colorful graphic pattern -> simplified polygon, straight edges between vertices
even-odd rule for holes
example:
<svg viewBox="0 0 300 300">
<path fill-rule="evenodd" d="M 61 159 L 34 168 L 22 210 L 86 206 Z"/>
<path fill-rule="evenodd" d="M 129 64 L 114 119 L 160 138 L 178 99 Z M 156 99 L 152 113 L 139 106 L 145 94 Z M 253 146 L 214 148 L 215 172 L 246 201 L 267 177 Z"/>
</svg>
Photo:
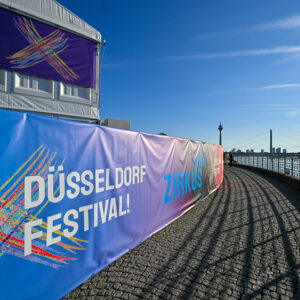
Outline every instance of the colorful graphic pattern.
<svg viewBox="0 0 300 300">
<path fill-rule="evenodd" d="M 17 69 L 21 69 L 33 66 L 41 62 L 46 60 L 51 67 L 56 71 L 65 79 L 71 81 L 79 78 L 79 76 L 72 71 L 64 61 L 60 58 L 58 54 L 62 52 L 70 46 L 67 43 L 68 40 L 61 31 L 57 29 L 46 36 L 45 37 L 41 37 L 31 20 L 24 18 L 19 17 L 14 20 L 15 25 L 19 31 L 30 44 L 25 48 L 10 56 L 8 58 L 13 65 Z"/>
<path fill-rule="evenodd" d="M 6 70 L 49 80 L 53 80 L 87 88 L 96 88 L 96 70 L 97 42 L 54 26 L 0 7 L 0 69 Z M 73 28 L 73 32 L 77 32 L 77 26 Z"/>
<path fill-rule="evenodd" d="M 46 179 L 49 165 L 55 164 L 55 160 L 56 153 L 51 155 L 46 151 L 46 147 L 42 144 L 22 165 L 5 183 L 0 186 L 0 258 L 6 253 L 12 255 L 28 260 L 49 266 L 54 268 L 58 268 L 67 264 L 69 261 L 77 259 L 66 256 L 63 252 L 68 251 L 75 254 L 77 250 L 84 250 L 82 243 L 86 243 L 87 241 L 74 237 L 66 238 L 66 242 L 61 242 L 57 243 L 55 249 L 50 247 L 46 247 L 46 237 L 47 223 L 43 222 L 40 228 L 33 228 L 33 231 L 43 231 L 43 235 L 39 240 L 33 241 L 32 250 L 32 254 L 28 256 L 24 256 L 24 225 L 25 221 L 31 221 L 36 220 L 38 216 L 46 207 L 49 202 L 46 202 L 41 208 L 37 209 L 23 210 L 24 198 L 24 180 L 25 176 L 32 176 L 37 175 Z M 37 197 L 38 188 L 37 184 L 32 189 L 32 198 L 34 201 Z M 63 232 L 57 231 L 54 233 L 63 236 Z M 58 191 L 58 187 L 54 193 L 55 195 Z M 57 180 L 57 172 L 55 177 Z"/>
</svg>

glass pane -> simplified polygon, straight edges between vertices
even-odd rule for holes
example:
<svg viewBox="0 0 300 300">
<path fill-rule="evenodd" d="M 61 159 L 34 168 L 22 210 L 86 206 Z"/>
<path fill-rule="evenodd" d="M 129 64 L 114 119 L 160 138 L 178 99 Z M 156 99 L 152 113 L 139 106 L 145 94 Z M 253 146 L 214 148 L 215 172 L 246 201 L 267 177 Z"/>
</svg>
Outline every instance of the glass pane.
<svg viewBox="0 0 300 300">
<path fill-rule="evenodd" d="M 83 87 L 76 86 L 68 84 L 63 84 L 63 89 L 64 87 L 63 94 L 66 95 L 74 97 L 78 97 L 84 99 L 88 99 L 88 89 Z"/>
<path fill-rule="evenodd" d="M 69 85 L 65 84 L 64 85 L 64 94 L 70 96 L 71 96 L 71 87 Z"/>
<path fill-rule="evenodd" d="M 32 78 L 28 76 L 29 78 L 28 77 L 29 83 L 29 88 L 31 89 L 35 89 L 34 82 L 35 80 Z"/>
<path fill-rule="evenodd" d="M 81 98 L 87 99 L 88 97 L 88 92 L 87 94 L 88 89 L 83 87 L 78 87 L 78 96 Z"/>
<path fill-rule="evenodd" d="M 26 88 L 28 87 L 27 84 L 28 83 L 27 76 L 25 75 L 18 75 L 19 77 L 20 83 L 20 87 L 24 87 Z"/>
<path fill-rule="evenodd" d="M 5 84 L 5 74 L 4 70 L 0 70 L 0 84 L 3 85 Z"/>
<path fill-rule="evenodd" d="M 73 86 L 72 89 L 72 96 L 77 97 L 78 97 L 78 87 Z"/>
<path fill-rule="evenodd" d="M 39 90 L 50 93 L 52 92 L 51 88 L 51 84 L 50 80 L 44 79 L 39 78 L 38 81 L 38 90 Z"/>
</svg>

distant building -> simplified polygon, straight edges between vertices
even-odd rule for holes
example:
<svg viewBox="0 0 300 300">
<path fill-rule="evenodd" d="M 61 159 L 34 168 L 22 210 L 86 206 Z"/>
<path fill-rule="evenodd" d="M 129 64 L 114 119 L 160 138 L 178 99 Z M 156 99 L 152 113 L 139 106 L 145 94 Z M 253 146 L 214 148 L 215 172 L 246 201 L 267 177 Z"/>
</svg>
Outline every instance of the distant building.
<svg viewBox="0 0 300 300">
<path fill-rule="evenodd" d="M 272 153 L 275 153 L 275 147 L 272 147 Z"/>
<path fill-rule="evenodd" d="M 261 153 L 264 153 L 264 149 L 261 149 Z"/>
<path fill-rule="evenodd" d="M 287 149 L 283 149 L 282 153 L 286 154 L 287 153 Z"/>
<path fill-rule="evenodd" d="M 239 149 L 235 152 L 239 153 L 243 152 Z"/>
<path fill-rule="evenodd" d="M 281 148 L 279 147 L 277 148 L 276 149 L 276 154 L 280 154 L 281 152 Z"/>
<path fill-rule="evenodd" d="M 254 149 L 251 149 L 250 152 L 253 153 L 254 153 Z"/>
<path fill-rule="evenodd" d="M 246 153 L 250 153 L 250 150 L 248 149 L 247 148 Z"/>
</svg>

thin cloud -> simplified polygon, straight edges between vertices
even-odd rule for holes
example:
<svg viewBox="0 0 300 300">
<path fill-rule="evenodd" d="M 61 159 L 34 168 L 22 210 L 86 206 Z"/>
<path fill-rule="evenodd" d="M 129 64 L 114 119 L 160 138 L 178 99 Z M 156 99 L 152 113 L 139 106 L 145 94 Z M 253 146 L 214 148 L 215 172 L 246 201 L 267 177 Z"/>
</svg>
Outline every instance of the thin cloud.
<svg viewBox="0 0 300 300">
<path fill-rule="evenodd" d="M 282 89 L 295 88 L 300 87 L 300 83 L 287 83 L 289 84 L 284 84 L 270 85 L 264 86 L 259 89 L 265 90 L 276 89 Z"/>
<path fill-rule="evenodd" d="M 300 115 L 300 105 L 294 104 L 258 104 L 254 105 L 246 105 L 242 108 L 248 111 L 250 110 L 253 111 L 263 113 L 274 115 L 281 117 L 291 118 L 295 117 L 299 117 L 297 116 Z"/>
<path fill-rule="evenodd" d="M 146 60 L 138 59 L 136 60 L 120 61 L 104 63 L 101 64 L 101 68 L 110 68 L 112 69 L 117 68 L 121 68 L 128 67 L 129 65 L 148 62 L 151 60 Z"/>
<path fill-rule="evenodd" d="M 254 105 L 246 105 L 245 108 L 255 110 L 271 112 L 282 113 L 284 112 L 284 115 L 290 117 L 295 116 L 299 113 L 300 109 L 300 105 L 296 104 L 258 104 Z"/>
<path fill-rule="evenodd" d="M 193 54 L 177 56 L 169 56 L 156 59 L 156 61 L 177 61 L 196 60 L 200 60 L 220 58 L 231 58 L 245 56 L 257 56 L 275 54 L 280 54 L 299 53 L 300 51 L 300 46 L 278 46 L 280 47 L 268 48 L 248 50 L 235 51 L 231 52 L 211 53 L 197 54 Z"/>
<path fill-rule="evenodd" d="M 224 90 L 214 91 L 208 94 L 209 95 L 220 95 L 231 94 L 238 93 L 243 92 L 241 93 L 248 92 L 249 92 L 257 90 L 257 88 L 238 88 L 234 89 L 234 88 L 232 89 L 228 89 Z"/>
<path fill-rule="evenodd" d="M 299 108 L 300 110 L 300 104 L 295 104 L 279 103 L 272 103 L 270 104 L 264 104 L 261 106 L 272 108 Z M 255 108 L 257 105 L 256 103 Z"/>
<path fill-rule="evenodd" d="M 294 117 L 298 115 L 300 113 L 297 111 L 291 110 L 293 111 L 288 111 L 285 115 L 288 117 Z"/>
<path fill-rule="evenodd" d="M 267 85 L 258 87 L 246 88 L 240 88 L 215 91 L 211 93 L 211 95 L 226 94 L 230 94 L 247 92 L 251 92 L 264 91 L 280 89 L 289 89 L 300 88 L 300 83 L 284 83 L 286 84 L 281 84 Z M 300 108 L 300 104 L 296 106 L 299 106 Z M 275 104 L 274 104 L 275 106 L 277 105 Z"/>
<path fill-rule="evenodd" d="M 276 64 L 283 64 L 291 62 L 299 61 L 300 57 L 300 52 L 297 52 L 297 53 L 289 55 L 289 56 L 279 60 L 279 61 L 276 62 Z"/>
<path fill-rule="evenodd" d="M 300 15 L 298 14 L 299 15 L 295 15 L 280 19 L 274 21 L 261 24 L 258 25 L 251 28 L 249 28 L 249 30 L 254 31 L 264 31 L 280 29 L 286 29 L 299 28 L 300 26 Z"/>
<path fill-rule="evenodd" d="M 223 36 L 221 37 L 230 36 L 239 35 L 247 33 L 254 31 L 253 27 L 251 28 L 240 29 L 226 30 L 217 32 L 207 33 L 200 34 L 193 37 L 192 40 L 196 41 L 198 40 L 209 39 L 218 37 Z M 257 31 L 256 29 L 255 31 Z"/>
<path fill-rule="evenodd" d="M 295 111 L 291 111 L 291 107 L 253 107 L 254 110 L 266 111 L 271 112 L 278 112 L 280 113 L 285 112 L 286 117 L 287 116 L 291 116 L 291 112 L 293 112 L 292 115 L 293 116 L 297 114 L 299 112 Z"/>
<path fill-rule="evenodd" d="M 275 30 L 300 28 L 300 14 L 296 14 L 298 15 L 295 15 L 279 19 L 269 22 L 263 23 L 246 28 L 242 29 L 227 30 L 223 31 L 203 34 L 198 35 L 193 38 L 193 40 L 198 40 L 208 38 L 212 38 L 220 36 L 233 35 L 238 35 L 250 33 L 254 32 L 267 31 Z"/>
<path fill-rule="evenodd" d="M 112 69 L 117 68 L 121 68 L 126 67 L 131 64 L 136 62 L 134 61 L 124 61 L 120 62 L 106 63 L 103 63 L 101 66 L 101 68 L 110 68 Z"/>
</svg>

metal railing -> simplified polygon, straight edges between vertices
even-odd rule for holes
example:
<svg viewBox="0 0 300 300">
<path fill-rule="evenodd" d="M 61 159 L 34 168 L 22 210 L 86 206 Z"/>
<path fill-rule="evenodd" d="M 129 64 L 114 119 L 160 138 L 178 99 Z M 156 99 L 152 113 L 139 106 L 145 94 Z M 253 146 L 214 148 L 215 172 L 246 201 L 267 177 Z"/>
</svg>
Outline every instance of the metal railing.
<svg viewBox="0 0 300 300">
<path fill-rule="evenodd" d="M 253 154 L 255 153 L 248 154 L 244 154 L 236 153 L 232 155 L 234 155 L 234 159 L 238 164 L 245 165 L 266 169 L 285 174 L 290 175 L 297 178 L 300 178 L 300 154 Z"/>
</svg>

